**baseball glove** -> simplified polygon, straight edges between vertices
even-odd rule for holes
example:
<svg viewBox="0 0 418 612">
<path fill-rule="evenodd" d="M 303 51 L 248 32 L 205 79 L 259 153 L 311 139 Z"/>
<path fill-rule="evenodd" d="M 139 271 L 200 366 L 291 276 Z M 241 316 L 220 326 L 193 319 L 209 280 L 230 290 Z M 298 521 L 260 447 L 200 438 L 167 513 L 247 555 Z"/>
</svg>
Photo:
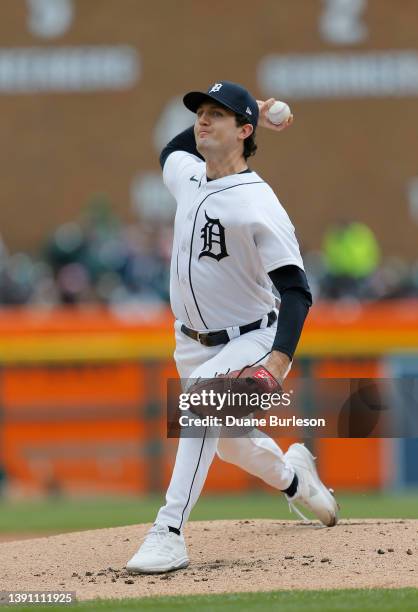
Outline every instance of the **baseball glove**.
<svg viewBox="0 0 418 612">
<path fill-rule="evenodd" d="M 201 417 L 210 416 L 225 417 L 225 415 L 231 415 L 238 418 L 243 417 L 255 412 L 261 408 L 266 409 L 265 404 L 261 405 L 261 395 L 266 399 L 266 395 L 281 392 L 282 387 L 272 374 L 263 366 L 246 366 L 241 369 L 218 375 L 213 378 L 199 379 L 188 389 L 188 394 L 195 394 L 195 400 L 189 410 Z M 222 403 L 221 398 L 225 398 Z"/>
</svg>

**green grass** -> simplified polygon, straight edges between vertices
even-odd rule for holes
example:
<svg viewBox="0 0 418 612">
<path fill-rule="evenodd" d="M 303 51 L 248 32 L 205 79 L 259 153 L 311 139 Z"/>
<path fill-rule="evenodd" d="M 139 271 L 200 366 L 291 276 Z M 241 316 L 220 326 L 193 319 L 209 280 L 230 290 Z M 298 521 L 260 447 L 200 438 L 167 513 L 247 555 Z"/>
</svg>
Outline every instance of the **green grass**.
<svg viewBox="0 0 418 612">
<path fill-rule="evenodd" d="M 157 510 L 164 500 L 162 496 L 132 497 L 80 499 L 61 498 L 41 501 L 0 502 L 0 533 L 68 531 L 120 526 L 153 521 Z M 241 519 L 252 518 L 292 519 L 296 516 L 290 513 L 283 497 L 263 492 L 237 496 L 202 496 L 192 513 L 191 520 Z M 418 518 L 418 492 L 408 494 L 384 493 L 342 494 L 338 496 L 341 507 L 341 518 Z"/>
<path fill-rule="evenodd" d="M 97 600 L 75 604 L 70 607 L 70 611 L 85 611 L 106 610 L 132 612 L 139 610 L 147 610 L 156 612 L 183 611 L 215 612 L 224 610 L 240 612 L 250 611 L 259 612 L 269 612 L 274 609 L 283 612 L 329 612 L 333 611 L 366 612 L 374 610 L 381 612 L 394 612 L 399 610 L 403 612 L 416 611 L 418 607 L 418 590 L 410 588 L 396 590 L 386 589 L 362 590 L 358 589 L 324 591 L 279 591 L 264 593 L 251 593 L 219 595 L 163 597 L 117 600 Z M 39 611 L 63 610 L 63 606 L 34 606 L 19 607 L 19 609 L 35 609 Z M 16 607 L 7 606 L 1 609 L 17 610 Z"/>
</svg>

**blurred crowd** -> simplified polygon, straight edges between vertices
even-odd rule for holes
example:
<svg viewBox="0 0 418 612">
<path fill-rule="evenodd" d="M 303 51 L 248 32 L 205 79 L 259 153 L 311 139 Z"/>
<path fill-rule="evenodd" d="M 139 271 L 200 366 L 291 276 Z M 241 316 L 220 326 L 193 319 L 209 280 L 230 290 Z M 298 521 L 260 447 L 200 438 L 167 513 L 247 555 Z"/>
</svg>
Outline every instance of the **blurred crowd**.
<svg viewBox="0 0 418 612">
<path fill-rule="evenodd" d="M 69 222 L 59 226 L 40 251 L 38 258 L 24 253 L 10 253 L 0 237 L 0 306 L 33 305 L 51 307 L 62 304 L 73 305 L 88 303 L 99 303 L 114 306 L 129 304 L 165 304 L 169 302 L 169 272 L 172 238 L 172 224 L 140 223 L 122 224 L 112 211 L 111 206 L 104 200 L 93 203 L 79 222 Z M 321 250 L 303 252 L 304 260 L 314 299 L 351 299 L 366 301 L 411 297 L 418 297 L 418 263 L 409 264 L 397 257 L 382 257 L 378 243 L 370 228 L 359 222 L 341 221 L 329 227 L 324 236 Z"/>
<path fill-rule="evenodd" d="M 305 265 L 314 297 L 330 300 L 347 299 L 362 301 L 370 301 L 418 297 L 418 260 L 410 264 L 398 256 L 383 256 L 377 240 L 372 230 L 366 224 L 355 221 L 342 220 L 330 225 L 323 236 L 322 247 L 319 252 L 312 251 L 304 253 Z"/>
<path fill-rule="evenodd" d="M 141 223 L 122 224 L 112 211 L 111 207 L 106 200 L 98 200 L 89 207 L 81 221 L 68 222 L 58 227 L 46 242 L 37 258 L 24 253 L 9 254 L 4 244 L 0 244 L 0 304 L 7 306 L 28 304 L 46 306 L 98 303 L 112 305 L 135 303 L 167 303 L 169 299 L 169 266 L 171 253 L 172 227 L 159 224 Z"/>
</svg>

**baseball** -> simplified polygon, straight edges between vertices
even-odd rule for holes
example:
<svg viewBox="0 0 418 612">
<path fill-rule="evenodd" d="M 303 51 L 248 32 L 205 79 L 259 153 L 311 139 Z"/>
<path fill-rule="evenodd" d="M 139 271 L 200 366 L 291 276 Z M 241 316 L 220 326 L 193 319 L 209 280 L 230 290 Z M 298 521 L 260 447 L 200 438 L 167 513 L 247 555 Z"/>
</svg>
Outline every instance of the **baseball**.
<svg viewBox="0 0 418 612">
<path fill-rule="evenodd" d="M 291 113 L 289 106 L 284 102 L 280 101 L 276 101 L 267 112 L 267 116 L 270 121 L 275 124 L 278 125 L 286 121 L 290 117 Z"/>
</svg>

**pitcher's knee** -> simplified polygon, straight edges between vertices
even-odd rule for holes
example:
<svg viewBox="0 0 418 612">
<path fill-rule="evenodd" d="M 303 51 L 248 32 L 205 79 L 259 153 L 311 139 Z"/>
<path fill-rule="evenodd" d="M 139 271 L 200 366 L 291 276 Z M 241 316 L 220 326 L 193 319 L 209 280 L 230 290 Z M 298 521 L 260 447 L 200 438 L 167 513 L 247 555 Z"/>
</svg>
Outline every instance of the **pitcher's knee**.
<svg viewBox="0 0 418 612">
<path fill-rule="evenodd" d="M 217 454 L 220 459 L 231 463 L 235 463 L 239 462 L 239 449 L 235 439 L 220 438 L 218 444 L 217 450 Z"/>
</svg>

